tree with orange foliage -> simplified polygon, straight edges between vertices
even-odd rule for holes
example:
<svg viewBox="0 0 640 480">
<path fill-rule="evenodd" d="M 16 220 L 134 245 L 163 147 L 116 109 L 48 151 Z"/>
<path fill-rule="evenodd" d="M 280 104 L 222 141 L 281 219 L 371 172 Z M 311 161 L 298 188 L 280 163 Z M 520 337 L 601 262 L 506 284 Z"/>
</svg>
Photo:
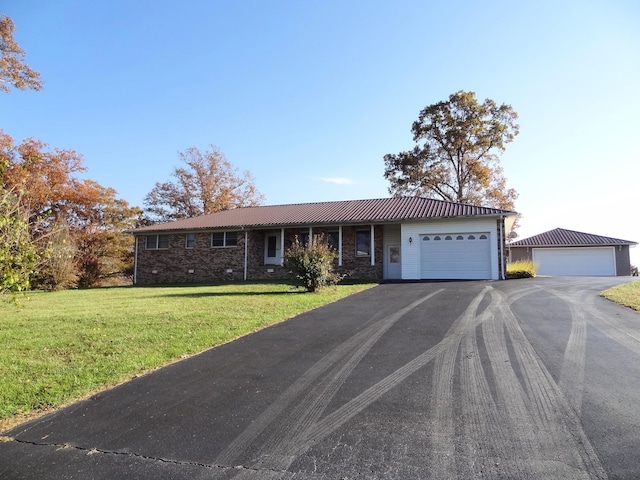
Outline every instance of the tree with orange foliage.
<svg viewBox="0 0 640 480">
<path fill-rule="evenodd" d="M 151 222 L 165 222 L 247 206 L 256 206 L 262 203 L 263 197 L 257 189 L 249 172 L 239 173 L 214 144 L 209 151 L 201 152 L 197 147 L 192 147 L 183 152 L 179 152 L 179 158 L 187 167 L 175 167 L 173 174 L 175 182 L 156 183 L 154 187 L 144 200 L 145 210 Z"/>
<path fill-rule="evenodd" d="M 40 90 L 42 86 L 39 73 L 31 68 L 25 63 L 24 58 L 25 53 L 13 38 L 13 33 L 15 29 L 15 25 L 11 19 L 4 14 L 0 18 L 0 90 L 10 93 L 9 85 L 22 90 L 29 89 Z"/>
<path fill-rule="evenodd" d="M 92 180 L 78 178 L 78 174 L 86 170 L 82 163 L 82 156 L 73 150 L 51 149 L 43 142 L 33 139 L 27 139 L 14 148 L 12 138 L 0 130 L 0 162 L 6 166 L 0 173 L 0 186 L 19 193 L 23 206 L 28 212 L 31 231 L 35 238 L 41 239 L 42 248 L 63 247 L 49 244 L 59 238 L 66 239 L 64 231 L 68 231 L 68 237 L 75 247 L 74 263 L 79 286 L 89 287 L 110 276 L 122 273 L 132 267 L 131 254 L 134 240 L 123 231 L 136 227 L 143 212 L 137 207 L 130 207 L 126 201 L 117 198 L 115 190 L 107 188 Z M 59 288 L 54 272 L 48 272 L 46 263 L 36 277 L 40 284 L 49 288 Z M 55 251 L 68 252 L 68 244 L 66 248 L 54 248 Z"/>
<path fill-rule="evenodd" d="M 117 198 L 117 192 L 112 188 L 102 186 L 96 182 L 89 181 L 99 192 L 99 200 L 91 206 L 83 227 L 76 232 L 75 239 L 78 250 L 78 260 L 79 266 L 78 287 L 91 287 L 110 278 L 133 274 L 133 237 L 123 233 L 137 227 L 142 217 L 142 210 L 138 207 L 131 207 L 125 200 Z"/>
<path fill-rule="evenodd" d="M 7 189 L 13 189 L 23 194 L 23 201 L 30 212 L 30 220 L 38 229 L 51 230 L 53 225 L 67 221 L 72 231 L 77 229 L 78 223 L 85 222 L 87 208 L 98 201 L 100 193 L 93 183 L 76 177 L 78 173 L 86 171 L 82 163 L 82 156 L 72 150 L 49 149 L 47 144 L 31 138 L 25 139 L 20 145 L 14 147 L 12 138 L 0 130 L 0 154 L 8 164 L 2 173 L 2 182 Z"/>
</svg>

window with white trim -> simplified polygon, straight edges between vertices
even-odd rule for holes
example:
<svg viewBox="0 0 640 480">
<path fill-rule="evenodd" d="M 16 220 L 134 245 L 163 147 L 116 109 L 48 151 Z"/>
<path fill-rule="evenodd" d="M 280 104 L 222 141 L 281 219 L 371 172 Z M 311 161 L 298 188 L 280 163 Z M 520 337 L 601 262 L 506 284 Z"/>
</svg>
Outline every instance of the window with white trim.
<svg viewBox="0 0 640 480">
<path fill-rule="evenodd" d="M 189 249 L 193 249 L 195 246 L 195 233 L 187 233 L 185 237 L 185 248 Z"/>
<path fill-rule="evenodd" d="M 157 234 L 153 235 L 146 235 L 145 242 L 145 247 L 147 250 L 151 250 L 168 249 L 169 245 L 169 235 L 162 235 Z"/>
<path fill-rule="evenodd" d="M 237 246 L 237 232 L 233 231 L 228 232 L 213 232 L 211 239 L 211 246 L 215 248 L 229 247 L 233 247 Z"/>
</svg>

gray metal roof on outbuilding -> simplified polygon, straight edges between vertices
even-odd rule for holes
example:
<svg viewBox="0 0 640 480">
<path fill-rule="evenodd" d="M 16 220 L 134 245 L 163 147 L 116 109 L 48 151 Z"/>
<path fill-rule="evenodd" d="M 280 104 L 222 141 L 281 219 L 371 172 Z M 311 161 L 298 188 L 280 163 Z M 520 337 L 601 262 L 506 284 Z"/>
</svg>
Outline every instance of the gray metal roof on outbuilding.
<svg viewBox="0 0 640 480">
<path fill-rule="evenodd" d="M 530 237 L 517 241 L 511 242 L 510 246 L 527 246 L 531 247 L 550 246 L 603 246 L 626 245 L 636 245 L 637 242 L 592 234 L 558 228 Z"/>
<path fill-rule="evenodd" d="M 340 201 L 238 208 L 206 215 L 138 228 L 132 234 L 160 231 L 237 228 L 276 227 L 310 225 L 329 225 L 363 223 L 378 223 L 424 219 L 494 216 L 514 216 L 517 212 L 487 207 L 483 207 L 418 197 L 391 197 L 393 198 Z"/>
</svg>

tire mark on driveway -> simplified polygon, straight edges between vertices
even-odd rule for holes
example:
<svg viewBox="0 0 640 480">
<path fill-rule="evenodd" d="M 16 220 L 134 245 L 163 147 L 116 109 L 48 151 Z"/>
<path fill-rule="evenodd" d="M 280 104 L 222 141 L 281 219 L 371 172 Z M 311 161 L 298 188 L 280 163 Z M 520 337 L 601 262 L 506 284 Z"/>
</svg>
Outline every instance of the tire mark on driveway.
<svg viewBox="0 0 640 480">
<path fill-rule="evenodd" d="M 441 354 L 453 343 L 459 343 L 460 334 L 465 333 L 459 325 L 454 327 L 455 334 L 447 336 L 440 342 L 392 373 L 317 422 L 314 428 L 307 433 L 303 443 L 299 443 L 296 447 L 296 451 L 300 452 L 331 434 L 386 393 L 401 383 L 417 371 L 435 359 Z M 479 320 L 475 318 L 474 322 L 466 327 L 469 329 L 475 328 Z M 456 322 L 460 324 L 460 317 Z"/>
<path fill-rule="evenodd" d="M 566 302 L 570 310 L 571 318 L 571 328 L 570 335 L 565 350 L 558 384 L 570 405 L 579 416 L 582 409 L 582 401 L 584 386 L 584 382 L 586 354 L 587 330 L 586 313 L 580 306 L 582 301 L 566 294 L 555 293 L 559 298 Z"/>
<path fill-rule="evenodd" d="M 430 452 L 432 471 L 435 478 L 448 478 L 455 474 L 455 444 L 453 384 L 459 348 L 464 335 L 468 335 L 478 321 L 478 308 L 490 287 L 485 287 L 479 294 L 475 296 L 465 311 L 454 323 L 446 334 L 444 339 L 452 339 L 435 359 L 430 403 L 430 426 L 431 448 Z M 484 313 L 482 318 L 488 317 L 491 313 L 488 308 Z"/>
<path fill-rule="evenodd" d="M 499 408 L 494 399 L 479 354 L 479 339 L 476 330 L 473 334 L 465 337 L 460 366 L 461 404 L 461 427 L 460 452 L 463 458 L 458 462 L 458 478 L 496 478 L 501 475 L 510 478 L 531 478 L 533 472 L 528 463 L 513 446 L 513 426 L 506 419 L 502 408 Z"/>
<path fill-rule="evenodd" d="M 330 374 L 320 390 L 326 390 L 326 394 L 319 397 L 313 389 L 303 400 L 295 411 L 295 415 L 287 416 L 273 435 L 274 445 L 267 441 L 263 444 L 273 453 L 274 449 L 281 449 L 286 440 L 291 438 L 291 433 L 298 431 L 302 424 L 313 422 L 322 412 L 346 377 L 387 330 L 409 312 L 444 290 L 440 289 L 413 302 L 407 306 L 371 325 L 336 347 L 313 366 L 301 377 L 297 380 L 272 404 L 219 455 L 217 460 L 219 464 L 231 465 L 276 419 L 282 415 L 286 408 L 322 375 L 340 362 L 344 362 L 344 366 L 339 368 L 343 373 L 334 379 Z M 260 450 L 263 455 L 266 451 Z M 271 455 L 272 460 L 276 457 Z M 299 431 L 296 437 L 300 436 Z"/>
<path fill-rule="evenodd" d="M 510 338 L 523 381 L 524 389 L 524 403 L 536 427 L 533 439 L 538 446 L 537 457 L 541 452 L 544 456 L 537 465 L 543 468 L 543 475 L 545 466 L 549 468 L 547 473 L 560 477 L 565 476 L 570 478 L 579 472 L 588 478 L 606 478 L 606 473 L 588 438 L 584 432 L 579 418 L 568 402 L 563 393 L 523 332 L 515 316 L 508 306 L 507 301 L 502 301 L 499 306 L 500 316 Z"/>
<path fill-rule="evenodd" d="M 329 403 L 365 356 L 394 323 L 411 310 L 438 292 L 412 303 L 394 315 L 385 317 L 334 349 L 304 374 L 220 455 L 219 461 L 237 458 L 259 437 L 261 443 L 250 466 L 264 474 L 264 478 L 279 478 L 301 454 L 336 431 L 385 394 L 433 361 L 432 386 L 424 432 L 432 440 L 428 455 L 432 478 L 448 478 L 476 476 L 500 476 L 510 478 L 606 478 L 606 474 L 582 427 L 573 402 L 565 396 L 526 337 L 509 305 L 514 299 L 528 294 L 532 289 L 524 289 L 510 297 L 487 286 L 472 299 L 464 313 L 458 317 L 441 341 L 330 413 L 323 416 Z M 584 355 L 585 329 L 576 321 L 576 327 L 565 357 L 577 359 Z M 480 350 L 478 334 L 481 330 L 490 368 L 484 369 L 476 352 Z M 255 477 L 255 471 L 240 470 L 236 478 Z M 573 387 L 565 380 L 564 387 L 577 394 L 582 392 L 578 383 Z M 459 401 L 453 396 L 456 376 L 461 392 Z M 488 294 L 491 301 L 480 314 L 479 307 Z M 280 423 L 272 432 L 266 429 L 277 419 Z M 295 407 L 285 416 L 285 408 L 297 401 Z M 459 415 L 464 421 L 455 422 Z"/>
<path fill-rule="evenodd" d="M 587 319 L 588 323 L 619 344 L 637 355 L 640 355 L 640 331 L 625 325 L 603 312 L 601 312 L 595 304 L 595 297 L 591 296 L 581 306 L 588 316 Z"/>
</svg>

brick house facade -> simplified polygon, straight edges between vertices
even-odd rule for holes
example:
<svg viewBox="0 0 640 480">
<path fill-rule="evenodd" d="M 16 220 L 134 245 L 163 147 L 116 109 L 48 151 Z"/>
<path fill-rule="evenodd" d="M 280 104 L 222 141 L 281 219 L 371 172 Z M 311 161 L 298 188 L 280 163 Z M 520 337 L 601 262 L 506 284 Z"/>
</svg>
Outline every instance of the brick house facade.
<svg viewBox="0 0 640 480">
<path fill-rule="evenodd" d="M 143 285 L 196 283 L 203 284 L 221 281 L 250 279 L 257 280 L 282 279 L 293 278 L 279 257 L 277 264 L 268 264 L 264 261 L 266 235 L 270 233 L 282 234 L 281 230 L 254 230 L 250 231 L 236 231 L 237 239 L 235 246 L 212 247 L 212 235 L 215 231 L 168 233 L 168 244 L 166 248 L 158 248 L 148 249 L 146 245 L 147 235 L 136 236 L 136 284 Z M 356 231 L 363 230 L 360 226 L 342 227 L 342 261 L 336 261 L 336 271 L 355 279 L 381 280 L 383 275 L 382 268 L 383 251 L 382 246 L 383 225 L 374 226 L 373 257 L 375 262 L 372 266 L 372 255 L 357 255 L 356 250 Z M 293 242 L 295 237 L 308 232 L 300 228 L 284 229 L 285 251 Z M 337 228 L 315 228 L 311 231 L 313 236 L 337 231 Z M 187 247 L 187 234 L 192 234 L 194 242 L 192 246 Z M 247 262 L 245 271 L 245 254 Z"/>
<path fill-rule="evenodd" d="M 204 284 L 232 280 L 288 279 L 291 275 L 283 261 L 283 254 L 297 236 L 304 240 L 324 234 L 338 254 L 335 270 L 353 279 L 374 280 L 465 279 L 500 279 L 505 277 L 505 240 L 517 214 L 509 211 L 416 197 L 393 198 L 240 208 L 136 229 L 132 232 L 136 239 L 135 250 L 134 284 L 141 285 L 182 284 Z"/>
</svg>

